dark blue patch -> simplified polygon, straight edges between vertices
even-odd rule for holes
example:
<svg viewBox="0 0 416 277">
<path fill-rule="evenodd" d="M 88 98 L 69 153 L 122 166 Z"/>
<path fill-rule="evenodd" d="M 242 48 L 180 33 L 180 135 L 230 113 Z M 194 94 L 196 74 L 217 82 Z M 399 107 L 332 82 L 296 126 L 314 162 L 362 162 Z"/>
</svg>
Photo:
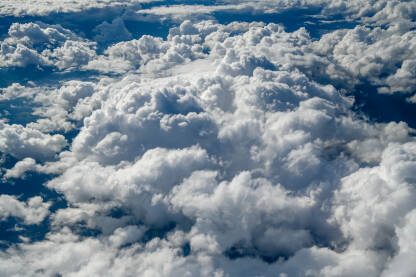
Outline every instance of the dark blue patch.
<svg viewBox="0 0 416 277">
<path fill-rule="evenodd" d="M 0 194 L 6 194 L 20 196 L 20 200 L 24 201 L 29 198 L 35 196 L 40 195 L 43 197 L 52 198 L 56 198 L 60 196 L 57 193 L 53 192 L 44 186 L 42 185 L 54 177 L 51 175 L 40 174 L 35 172 L 28 172 L 24 178 L 15 179 L 11 179 L 6 181 L 0 179 Z M 6 161 L 2 164 L 2 168 L 6 169 L 10 169 L 15 165 L 18 160 L 6 154 Z"/>
<path fill-rule="evenodd" d="M 18 237 L 22 236 L 28 238 L 32 242 L 44 240 L 45 236 L 50 230 L 50 219 L 48 215 L 43 221 L 38 224 L 26 225 L 22 219 L 14 217 L 9 217 L 5 220 L 0 222 L 0 249 L 5 249 L 16 243 L 22 242 L 22 240 Z M 54 199 L 46 197 L 44 197 L 44 201 L 52 201 L 52 206 L 51 204 L 50 210 L 52 213 L 59 209 L 64 208 L 68 205 L 62 196 Z M 22 201 L 26 198 L 26 194 L 24 194 L 18 199 Z"/>
<path fill-rule="evenodd" d="M 6 221 L 0 221 L 0 249 L 5 249 L 16 243 L 23 242 L 18 236 L 22 236 L 30 239 L 30 241 L 38 241 L 43 240 L 45 236 L 49 229 L 49 224 L 48 220 L 44 220 L 42 223 L 33 225 L 25 225 L 21 219 L 13 217 L 9 217 Z"/>
<path fill-rule="evenodd" d="M 143 242 L 146 243 L 157 237 L 158 238 L 164 238 L 167 234 L 169 232 L 176 228 L 176 223 L 174 222 L 168 222 L 165 226 L 159 227 L 150 228 L 150 229 L 146 231 L 142 239 Z"/>
<path fill-rule="evenodd" d="M 0 101 L 0 106 L 1 118 L 6 119 L 8 124 L 18 124 L 25 125 L 28 123 L 36 121 L 39 117 L 32 114 L 33 112 L 33 108 L 36 106 L 28 100 L 24 98 L 14 98 L 16 99 Z"/>
<path fill-rule="evenodd" d="M 184 257 L 188 257 L 186 256 L 190 255 L 191 250 L 190 243 L 188 242 L 186 243 L 182 246 L 182 253 Z"/>
<path fill-rule="evenodd" d="M 26 201 L 30 198 L 36 196 L 41 196 L 44 201 L 51 201 L 54 203 L 49 210 L 54 211 L 60 208 L 68 206 L 63 196 L 63 195 L 53 190 L 48 189 L 44 184 L 48 181 L 54 177 L 51 175 L 40 174 L 35 172 L 28 172 L 24 178 L 8 180 L 9 181 L 4 181 L 0 178 L 0 194 L 13 195 L 19 197 L 19 201 Z"/>
<path fill-rule="evenodd" d="M 114 208 L 109 212 L 108 216 L 113 217 L 111 218 L 116 218 L 118 219 L 124 217 L 122 216 L 127 216 L 129 215 L 128 212 L 127 212 L 121 208 Z"/>
<path fill-rule="evenodd" d="M 223 254 L 228 258 L 232 260 L 243 258 L 259 258 L 265 262 L 270 264 L 275 262 L 279 260 L 286 260 L 291 257 L 294 253 L 285 253 L 287 252 L 276 253 L 273 255 L 266 255 L 262 254 L 259 250 L 255 248 L 251 248 L 238 245 L 235 245 L 226 250 Z"/>
<path fill-rule="evenodd" d="M 44 186 L 44 184 L 55 176 L 42 174 L 34 172 L 28 172 L 23 179 L 10 179 L 6 181 L 0 179 L 0 195 L 4 194 L 16 196 L 19 201 L 26 201 L 30 198 L 36 196 L 41 196 L 44 202 L 53 202 L 49 209 L 52 213 L 59 209 L 67 207 L 67 203 L 62 194 L 60 194 L 53 190 L 51 190 Z M 49 227 L 50 223 L 48 218 L 39 224 L 29 225 L 25 225 L 21 219 L 10 217 L 4 221 L 0 221 L 0 240 L 7 241 L 8 243 L 2 243 L 0 247 L 7 247 L 20 241 L 19 236 L 23 236 L 28 238 L 32 241 L 42 240 L 49 231 Z M 18 160 L 10 155 L 5 155 L 5 161 L 1 166 L 5 169 L 12 168 Z"/>
<path fill-rule="evenodd" d="M 14 83 L 18 83 L 22 85 L 27 85 L 29 81 L 35 82 L 37 86 L 45 85 L 56 86 L 58 83 L 67 81 L 72 80 L 89 81 L 94 80 L 93 76 L 96 76 L 96 72 L 92 71 L 82 71 L 60 72 L 56 69 L 51 67 L 45 67 L 33 65 L 29 65 L 25 67 L 16 67 L 0 68 L 0 87 L 3 88 L 7 87 Z"/>
<path fill-rule="evenodd" d="M 355 111 L 364 113 L 371 120 L 375 122 L 381 122 L 386 123 L 392 121 L 398 122 L 403 121 L 407 123 L 411 128 L 416 128 L 416 104 L 410 103 L 405 100 L 410 94 L 393 93 L 395 94 L 382 94 L 378 93 L 377 89 L 378 88 L 367 83 L 356 87 L 355 91 L 351 93 L 355 99 L 355 103 L 353 109 Z"/>
<path fill-rule="evenodd" d="M 230 259 L 233 260 L 246 257 L 256 257 L 256 255 L 250 250 L 252 249 L 246 249 L 245 247 L 239 246 L 236 245 L 231 247 L 224 252 L 224 255 Z"/>
</svg>

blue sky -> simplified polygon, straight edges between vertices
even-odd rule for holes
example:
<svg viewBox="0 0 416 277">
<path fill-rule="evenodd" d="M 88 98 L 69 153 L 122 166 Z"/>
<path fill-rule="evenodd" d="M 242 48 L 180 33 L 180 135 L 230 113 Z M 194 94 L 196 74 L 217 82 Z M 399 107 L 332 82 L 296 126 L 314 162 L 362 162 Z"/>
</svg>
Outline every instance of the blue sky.
<svg viewBox="0 0 416 277">
<path fill-rule="evenodd" d="M 323 1 L 319 0 L 195 1 L 44 1 L 6 1 L 0 7 L 0 276 L 414 276 L 416 213 L 414 184 L 416 179 L 415 105 L 416 101 L 416 4 L 412 1 Z"/>
</svg>

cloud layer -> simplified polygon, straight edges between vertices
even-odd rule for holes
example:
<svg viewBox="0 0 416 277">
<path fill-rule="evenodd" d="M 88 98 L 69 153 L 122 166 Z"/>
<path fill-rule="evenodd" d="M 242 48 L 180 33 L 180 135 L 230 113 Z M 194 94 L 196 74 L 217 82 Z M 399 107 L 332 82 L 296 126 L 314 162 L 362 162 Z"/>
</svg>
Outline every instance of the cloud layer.
<svg viewBox="0 0 416 277">
<path fill-rule="evenodd" d="M 345 15 L 362 23 L 356 27 L 329 32 L 318 39 L 312 39 L 305 27 L 289 33 L 281 24 L 255 22 L 233 22 L 225 25 L 212 20 L 196 21 L 186 20 L 170 29 L 167 38 L 145 35 L 135 38 L 122 17 L 102 21 L 93 31 L 94 36 L 89 39 L 69 28 L 40 22 L 13 23 L 1 42 L 0 65 L 4 70 L 34 66 L 40 71 L 50 69 L 56 82 L 37 80 L 11 84 L 1 89 L 0 102 L 23 99 L 32 106 L 33 121 L 25 124 L 11 124 L 5 119 L 0 120 L 0 151 L 2 155 L 2 182 L 9 183 L 30 178 L 34 174 L 49 176 L 42 186 L 58 193 L 66 205 L 56 208 L 46 195 L 35 196 L 24 201 L 18 195 L 0 194 L 0 221 L 16 218 L 25 229 L 43 223 L 49 226 L 40 240 L 22 236 L 16 244 L 0 251 L 0 275 L 11 276 L 358 276 L 414 276 L 412 262 L 416 255 L 414 244 L 415 216 L 416 150 L 415 131 L 404 122 L 375 122 L 354 111 L 354 96 L 344 93 L 363 83 L 374 86 L 382 93 L 405 93 L 414 98 L 415 31 L 412 27 L 413 2 L 377 1 L 371 6 L 362 3 L 357 6 L 334 1 L 328 4 L 322 16 L 344 10 Z M 279 5 L 284 9 L 324 5 L 319 1 L 278 2 L 252 1 L 229 4 L 252 6 L 267 12 Z M 72 9 L 89 8 L 78 0 Z"/>
</svg>

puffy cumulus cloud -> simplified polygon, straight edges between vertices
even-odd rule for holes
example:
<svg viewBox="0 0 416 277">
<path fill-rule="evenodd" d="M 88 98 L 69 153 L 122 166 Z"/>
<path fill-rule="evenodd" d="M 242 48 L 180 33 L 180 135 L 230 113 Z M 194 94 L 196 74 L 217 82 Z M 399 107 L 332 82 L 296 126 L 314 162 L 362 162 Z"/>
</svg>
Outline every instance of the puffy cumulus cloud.
<svg viewBox="0 0 416 277">
<path fill-rule="evenodd" d="M 131 161 L 148 149 L 156 147 L 179 148 L 192 146 L 198 143 L 202 145 L 209 145 L 216 135 L 216 126 L 212 115 L 202 110 L 191 90 L 181 85 L 182 81 L 178 79 L 175 83 L 167 81 L 166 86 L 161 87 L 161 83 L 139 83 L 133 82 L 120 89 L 119 85 L 108 88 L 108 100 L 104 102 L 100 108 L 93 111 L 91 115 L 84 119 L 84 124 L 78 135 L 74 140 L 71 147 L 74 154 L 81 158 L 88 157 L 105 164 L 113 164 L 125 160 Z"/>
<path fill-rule="evenodd" d="M 80 162 L 66 170 L 61 176 L 49 182 L 47 186 L 64 194 L 67 200 L 76 205 L 87 203 L 97 203 L 96 213 L 105 214 L 111 208 L 119 208 L 128 212 L 135 222 L 143 221 L 148 224 L 163 226 L 175 217 L 169 211 L 163 200 L 163 196 L 169 193 L 172 187 L 180 183 L 182 179 L 189 176 L 192 171 L 204 168 L 209 168 L 212 162 L 206 151 L 198 147 L 191 147 L 178 150 L 170 150 L 159 148 L 149 150 L 135 163 L 116 166 L 108 166 L 104 167 L 95 162 Z"/>
<path fill-rule="evenodd" d="M 95 51 L 91 47 L 94 43 L 88 43 L 77 41 L 67 41 L 60 47 L 56 48 L 52 51 L 44 51 L 42 54 L 46 55 L 54 61 L 54 65 L 60 70 L 70 70 L 79 67 L 80 65 L 87 64 L 90 59 L 95 56 Z"/>
<path fill-rule="evenodd" d="M 10 27 L 8 31 L 9 37 L 6 41 L 19 41 L 24 42 L 30 45 L 35 45 L 43 43 L 47 43 L 49 47 L 59 42 L 63 42 L 69 38 L 73 39 L 77 37 L 70 31 L 58 25 L 54 25 L 50 26 L 42 23 L 30 23 L 23 24 L 17 23 L 13 23 Z"/>
<path fill-rule="evenodd" d="M 11 155 L 16 158 L 20 159 L 28 157 L 43 161 L 44 160 L 49 160 L 54 158 L 57 152 L 59 152 L 68 144 L 64 136 L 58 134 L 54 135 L 46 134 L 34 129 L 17 124 L 10 125 L 2 122 L 0 122 L 0 150 L 2 153 Z"/>
<path fill-rule="evenodd" d="M 415 79 L 416 73 L 416 59 L 408 59 L 404 60 L 400 68 L 396 71 L 394 75 L 390 75 L 390 76 L 386 78 L 386 82 L 389 88 L 382 88 L 381 92 L 413 92 L 416 85 Z"/>
<path fill-rule="evenodd" d="M 414 142 L 402 144 L 390 144 L 384 151 L 380 165 L 372 168 L 363 168 L 352 174 L 342 179 L 342 184 L 339 190 L 335 191 L 333 220 L 338 222 L 342 231 L 351 241 L 348 247 L 352 249 L 357 249 L 363 253 L 368 252 L 376 252 L 380 260 L 379 263 L 387 266 L 379 268 L 378 276 L 386 268 L 385 276 L 390 276 L 392 268 L 403 259 L 403 253 L 409 250 L 410 240 L 406 233 L 406 228 L 412 228 L 412 215 L 415 210 L 414 203 L 416 195 L 414 188 L 415 180 L 416 150 Z M 410 276 L 412 270 L 406 266 L 403 270 L 403 276 Z M 395 262 L 389 266 L 392 257 Z"/>
<path fill-rule="evenodd" d="M 326 34 L 318 41 L 314 43 L 313 48 L 315 53 L 324 58 L 324 61 L 319 63 L 328 65 L 322 71 L 333 79 L 350 80 L 354 83 L 360 80 L 365 80 L 379 87 L 379 91 L 388 93 L 400 91 L 403 92 L 413 92 L 415 87 L 414 81 L 415 37 L 416 34 L 414 30 L 398 30 L 394 26 L 384 29 L 378 27 L 372 28 L 358 26 L 351 30 L 339 30 Z"/>
<path fill-rule="evenodd" d="M 97 59 L 91 61 L 85 68 L 94 69 L 103 72 L 118 72 L 122 73 L 134 69 L 147 62 L 155 59 L 160 56 L 162 51 L 167 51 L 168 46 L 161 38 L 144 35 L 139 40 L 132 40 L 124 42 L 120 42 L 108 48 L 104 51 L 104 55 L 99 56 Z"/>
<path fill-rule="evenodd" d="M 16 197 L 3 194 L 0 197 L 0 219 L 5 220 L 9 217 L 17 217 L 23 220 L 24 223 L 29 225 L 32 224 L 38 224 L 43 221 L 45 217 L 49 215 L 49 208 L 51 203 L 47 202 L 43 202 L 42 197 L 36 196 L 28 199 L 26 203 L 18 200 Z"/>
<path fill-rule="evenodd" d="M 3 177 L 3 178 L 7 179 L 10 178 L 20 178 L 24 176 L 24 174 L 28 171 L 36 171 L 38 168 L 36 161 L 32 158 L 24 158 L 24 159 L 17 162 L 13 167 L 13 168 L 7 170 Z"/>
<path fill-rule="evenodd" d="M 388 1 L 384 0 L 382 1 L 377 1 L 374 6 L 369 3 L 365 4 L 364 3 L 365 7 L 361 8 L 357 16 L 368 15 L 365 21 L 374 22 L 378 24 L 389 24 L 406 26 L 414 24 L 414 20 L 416 13 L 416 4 L 412 1 Z"/>
<path fill-rule="evenodd" d="M 137 70 L 141 73 L 152 74 L 157 73 L 161 74 L 166 70 L 178 65 L 184 64 L 201 59 L 206 59 L 219 62 L 223 58 L 225 53 L 230 49 L 226 56 L 231 62 L 240 54 L 244 54 L 244 63 L 251 63 L 251 67 L 246 68 L 250 71 L 259 66 L 272 69 L 273 65 L 265 57 L 284 58 L 287 63 L 290 59 L 290 54 L 300 55 L 298 48 L 305 46 L 310 43 L 309 35 L 304 28 L 292 34 L 285 33 L 282 26 L 274 24 L 265 25 L 264 23 L 244 23 L 234 22 L 227 25 L 223 25 L 208 21 L 204 21 L 194 24 L 186 19 L 180 26 L 171 28 L 168 37 L 164 40 L 160 38 L 144 35 L 140 39 L 117 43 L 107 48 L 101 56 L 91 61 L 84 68 L 97 70 L 103 72 L 111 72 L 122 73 L 128 71 Z M 276 46 L 286 46 L 274 54 L 268 47 Z M 233 36 L 245 32 L 244 36 Z M 241 42 L 241 50 L 237 46 Z M 246 56 L 251 53 L 251 57 Z M 258 54 L 253 56 L 253 52 Z M 244 72 L 234 72 L 239 74 Z"/>
<path fill-rule="evenodd" d="M 63 82 L 58 88 L 45 87 L 44 90 L 38 92 L 32 99 L 33 103 L 37 106 L 34 110 L 33 114 L 39 117 L 35 122 L 30 122 L 27 126 L 44 132 L 61 131 L 69 131 L 76 128 L 77 123 L 83 119 L 84 114 L 89 112 L 97 106 L 93 99 L 95 98 L 95 84 L 91 82 L 73 81 Z M 86 103 L 91 103 L 88 110 L 82 108 Z"/>
<path fill-rule="evenodd" d="M 22 177 L 27 170 L 57 175 L 43 185 L 62 194 L 69 204 L 50 215 L 50 229 L 44 240 L 33 243 L 22 243 L 1 252 L 0 271 L 9 276 L 63 275 L 88 276 L 371 276 L 388 275 L 402 267 L 403 274 L 412 274 L 412 268 L 404 266 L 414 251 L 411 245 L 414 218 L 415 146 L 414 131 L 403 122 L 375 123 L 361 118 L 352 111 L 353 99 L 342 94 L 333 87 L 314 81 L 313 61 L 321 61 L 323 69 L 331 70 L 329 63 L 350 72 L 340 53 L 348 58 L 348 51 L 369 54 L 350 45 L 347 41 L 374 39 L 368 45 L 391 39 L 386 33 L 393 30 L 358 28 L 336 32 L 313 42 L 304 28 L 288 33 L 279 25 L 258 23 L 234 23 L 223 25 L 208 21 L 194 23 L 186 21 L 171 30 L 166 39 L 147 36 L 114 44 L 86 65 L 102 72 L 124 73 L 118 77 L 99 77 L 97 81 L 68 81 L 44 90 L 34 91 L 16 84 L 5 89 L 4 98 L 25 97 L 39 104 L 34 112 L 42 118 L 25 126 L 3 124 L 3 132 L 25 134 L 4 140 L 1 150 L 22 160 L 6 171 L 4 178 Z M 80 129 L 68 148 L 61 153 L 65 139 L 48 131 Z M 378 73 L 369 69 L 364 77 L 374 81 Z M 29 143 L 28 135 L 41 138 L 25 148 L 17 147 Z M 407 59 L 408 52 L 395 45 L 402 56 L 395 61 Z M 405 32 L 397 36 L 406 41 Z M 330 41 L 325 49 L 323 41 Z M 412 66 L 403 64 L 409 71 Z"/>
<path fill-rule="evenodd" d="M 177 30 L 171 28 L 171 33 L 166 40 L 156 37 L 145 35 L 139 39 L 124 42 L 120 42 L 111 46 L 103 52 L 104 54 L 93 60 L 84 68 L 88 69 L 92 69 L 103 72 L 109 72 L 122 73 L 131 70 L 135 70 L 140 68 L 140 72 L 147 73 L 159 72 L 175 65 L 185 63 L 196 59 L 205 57 L 203 42 L 204 33 L 212 32 L 212 30 L 204 30 L 207 26 L 204 24 L 199 25 L 197 30 L 188 20 L 182 25 L 185 29 Z M 192 29 L 186 29 L 187 26 L 192 26 Z"/>
<path fill-rule="evenodd" d="M 337 202 L 334 215 L 337 221 L 341 221 L 341 225 L 349 236 L 353 236 L 354 243 L 358 243 L 356 247 L 371 247 L 388 251 L 393 251 L 396 242 L 387 240 L 388 238 L 395 239 L 389 232 L 395 233 L 394 226 L 399 223 L 401 218 L 414 209 L 412 204 L 415 196 L 413 190 L 415 179 L 414 167 L 415 167 L 416 143 L 410 142 L 401 145 L 397 144 L 390 144 L 383 153 L 381 162 L 379 166 L 371 168 L 363 168 L 343 179 L 341 189 L 335 193 L 335 201 Z M 362 228 L 363 230 L 357 231 Z"/>
<path fill-rule="evenodd" d="M 36 23 L 31 22 L 23 24 L 17 23 L 13 23 L 10 27 L 8 33 L 9 36 L 0 42 L 0 67 L 24 67 L 31 65 L 45 67 L 55 67 L 61 70 L 69 70 L 77 68 L 86 63 L 95 56 L 95 43 L 83 39 L 73 33 L 69 30 L 57 25 L 48 25 L 40 22 Z"/>
<path fill-rule="evenodd" d="M 161 6 L 139 11 L 140 14 L 155 15 L 163 17 L 170 16 L 181 22 L 188 17 L 200 14 L 208 14 L 214 11 L 228 11 L 232 10 L 237 13 L 278 13 L 285 10 L 304 8 L 320 7 L 324 10 L 322 15 L 325 20 L 325 15 L 338 14 L 349 16 L 350 21 L 361 22 L 369 25 L 359 25 L 353 30 L 344 29 L 332 32 L 313 44 L 309 50 L 306 45 L 300 49 L 305 57 L 297 57 L 291 62 L 301 64 L 304 70 L 318 80 L 335 83 L 339 85 L 351 84 L 352 86 L 360 81 L 368 81 L 373 85 L 377 86 L 380 92 L 386 93 L 403 92 L 413 92 L 415 87 L 414 80 L 414 71 L 412 66 L 414 58 L 414 33 L 416 5 L 413 1 L 387 1 L 383 0 L 367 2 L 359 1 L 266 1 L 227 1 L 228 5 L 198 6 Z"/>
<path fill-rule="evenodd" d="M 185 21 L 179 27 L 171 29 L 169 35 L 166 40 L 149 36 L 144 36 L 139 39 L 123 42 L 113 45 L 105 50 L 103 55 L 91 60 L 83 68 L 91 69 L 106 73 L 123 73 L 137 70 L 142 73 L 160 73 L 173 66 L 183 64 L 208 57 L 212 60 L 217 60 L 217 54 L 224 58 L 223 70 L 235 71 L 234 75 L 245 74 L 237 68 L 238 64 L 232 65 L 236 58 L 241 59 L 240 63 L 251 63 L 252 68 L 246 67 L 249 71 L 259 66 L 268 69 L 273 69 L 274 65 L 269 61 L 279 59 L 280 65 L 291 66 L 296 65 L 299 69 L 310 77 L 315 78 L 319 81 L 333 83 L 351 89 L 354 85 L 365 81 L 378 87 L 379 91 L 386 93 L 414 91 L 414 62 L 415 32 L 409 27 L 400 29 L 396 26 L 391 26 L 386 29 L 379 27 L 364 27 L 360 25 L 353 29 L 342 29 L 324 35 L 317 41 L 313 41 L 304 28 L 292 33 L 285 33 L 281 26 L 270 24 L 261 29 L 262 23 L 232 23 L 228 25 L 210 24 L 205 21 L 194 25 L 189 21 Z M 234 46 L 240 42 L 247 47 L 238 49 Z M 244 31 L 244 36 L 233 36 Z"/>
<path fill-rule="evenodd" d="M 217 253 L 224 252 L 232 258 L 240 256 L 258 256 L 270 259 L 286 257 L 290 256 L 298 250 L 312 246 L 316 237 L 324 235 L 322 231 L 331 232 L 330 227 L 325 227 L 325 221 L 319 217 L 319 208 L 314 213 L 315 200 L 308 197 L 291 197 L 287 191 L 278 185 L 273 185 L 263 178 L 253 179 L 248 172 L 243 172 L 236 176 L 230 183 L 226 182 L 217 183 L 216 178 L 217 172 L 207 171 L 195 172 L 179 186 L 175 187 L 170 199 L 174 209 L 179 209 L 187 216 L 196 221 L 189 234 L 191 252 L 208 251 L 212 246 L 210 242 L 215 243 Z"/>
<path fill-rule="evenodd" d="M 415 257 L 416 251 L 413 243 L 416 225 L 416 220 L 415 216 L 416 212 L 414 209 L 406 215 L 403 219 L 403 223 L 399 224 L 399 226 L 396 226 L 395 230 L 398 239 L 397 243 L 399 249 L 397 254 L 392 260 L 387 267 L 382 276 L 393 276 L 398 274 L 401 276 L 411 276 L 415 274 L 415 269 L 409 266 L 412 262 Z"/>
<path fill-rule="evenodd" d="M 120 249 L 114 242 L 114 237 L 123 232 L 134 232 L 134 227 L 116 230 L 109 240 L 96 238 L 83 239 L 71 233 L 67 228 L 58 233 L 49 235 L 45 241 L 33 243 L 32 245 L 22 245 L 28 255 L 9 259 L 12 255 L 18 253 L 18 249 L 10 249 L 8 253 L 3 253 L 0 266 L 2 272 L 10 276 L 37 276 L 58 274 L 63 275 L 70 275 L 76 272 L 80 276 L 98 275 L 103 276 L 122 276 L 126 275 L 155 276 L 225 276 L 220 269 L 215 269 L 213 262 L 207 257 L 199 257 L 185 258 L 180 247 L 181 236 L 176 233 L 170 241 L 155 239 L 145 244 L 138 244 Z M 26 270 L 20 269 L 20 263 L 26 263 L 29 256 L 37 257 L 36 262 L 27 264 Z M 54 252 L 54 259 L 48 254 Z"/>
<path fill-rule="evenodd" d="M 26 127 L 46 133 L 50 132 L 61 131 L 67 132 L 72 130 L 77 127 L 85 116 L 90 114 L 93 110 L 100 106 L 100 100 L 101 94 L 97 93 L 97 83 L 83 81 L 69 80 L 58 84 L 54 86 L 35 86 L 35 84 L 29 84 L 25 86 L 15 83 L 3 89 L 3 93 L 0 96 L 0 101 L 10 101 L 14 99 L 23 99 L 33 107 L 32 115 L 36 117 L 33 121 L 26 124 Z"/>
<path fill-rule="evenodd" d="M 29 87 L 26 87 L 18 83 L 14 83 L 9 86 L 1 89 L 0 100 L 1 101 L 6 101 L 21 98 L 25 98 L 30 99 L 39 91 L 35 88 Z"/>
<path fill-rule="evenodd" d="M 126 244 L 135 242 L 139 240 L 144 234 L 147 228 L 143 227 L 140 228 L 134 225 L 132 225 L 125 227 L 117 228 L 114 232 L 108 239 L 111 243 L 112 245 L 119 246 L 126 245 Z"/>
</svg>

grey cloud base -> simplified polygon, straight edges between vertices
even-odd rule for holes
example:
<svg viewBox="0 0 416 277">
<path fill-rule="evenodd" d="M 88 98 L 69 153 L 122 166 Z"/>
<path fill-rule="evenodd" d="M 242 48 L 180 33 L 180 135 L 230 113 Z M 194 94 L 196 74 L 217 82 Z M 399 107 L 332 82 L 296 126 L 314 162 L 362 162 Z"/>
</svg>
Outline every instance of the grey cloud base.
<svg viewBox="0 0 416 277">
<path fill-rule="evenodd" d="M 312 80 L 316 73 L 331 79 L 356 77 L 354 71 L 363 62 L 352 57 L 370 61 L 360 74 L 373 82 L 380 82 L 393 93 L 399 85 L 414 88 L 411 72 L 414 58 L 404 50 L 414 46 L 414 30 L 405 30 L 395 36 L 388 35 L 392 30 L 358 28 L 330 33 L 318 41 L 312 41 L 305 29 L 287 33 L 280 25 L 257 23 L 234 23 L 223 25 L 210 21 L 195 23 L 187 21 L 172 29 L 166 39 L 148 36 L 114 44 L 101 54 L 95 52 L 95 44 L 61 27 L 37 23 L 12 25 L 8 38 L 2 41 L 1 66 L 23 66 L 31 62 L 53 66 L 59 71 L 92 70 L 98 72 L 95 81 L 62 81 L 57 86 L 11 85 L 2 92 L 1 99 L 24 98 L 38 105 L 33 112 L 41 118 L 24 126 L 0 121 L 0 151 L 19 159 L 12 169 L 4 170 L 3 179 L 23 178 L 29 171 L 55 175 L 45 186 L 62 194 L 69 205 L 53 212 L 49 210 L 51 204 L 40 197 L 34 197 L 25 202 L 10 196 L 0 196 L 0 219 L 18 217 L 28 224 L 38 224 L 48 217 L 51 227 L 43 240 L 35 241 L 25 238 L 18 244 L 0 252 L 0 274 L 7 276 L 235 276 L 414 276 L 416 213 L 416 143 L 413 130 L 404 122 L 374 123 L 360 117 L 351 110 L 354 99 L 344 95 L 331 86 Z M 365 49 L 371 48 L 383 50 L 403 65 L 392 75 L 381 80 L 376 76 L 393 61 L 372 56 Z M 58 131 L 64 134 L 75 129 L 80 130 L 70 143 Z M 119 21 L 101 24 L 99 30 L 124 25 Z M 96 231 L 97 235 L 89 236 L 77 231 L 82 228 Z M 34 42 L 44 45 L 55 43 L 41 52 Z M 319 62 L 327 72 L 312 71 Z M 392 41 L 392 49 L 382 48 L 387 39 Z M 372 41 L 363 41 L 362 33 Z"/>
</svg>

